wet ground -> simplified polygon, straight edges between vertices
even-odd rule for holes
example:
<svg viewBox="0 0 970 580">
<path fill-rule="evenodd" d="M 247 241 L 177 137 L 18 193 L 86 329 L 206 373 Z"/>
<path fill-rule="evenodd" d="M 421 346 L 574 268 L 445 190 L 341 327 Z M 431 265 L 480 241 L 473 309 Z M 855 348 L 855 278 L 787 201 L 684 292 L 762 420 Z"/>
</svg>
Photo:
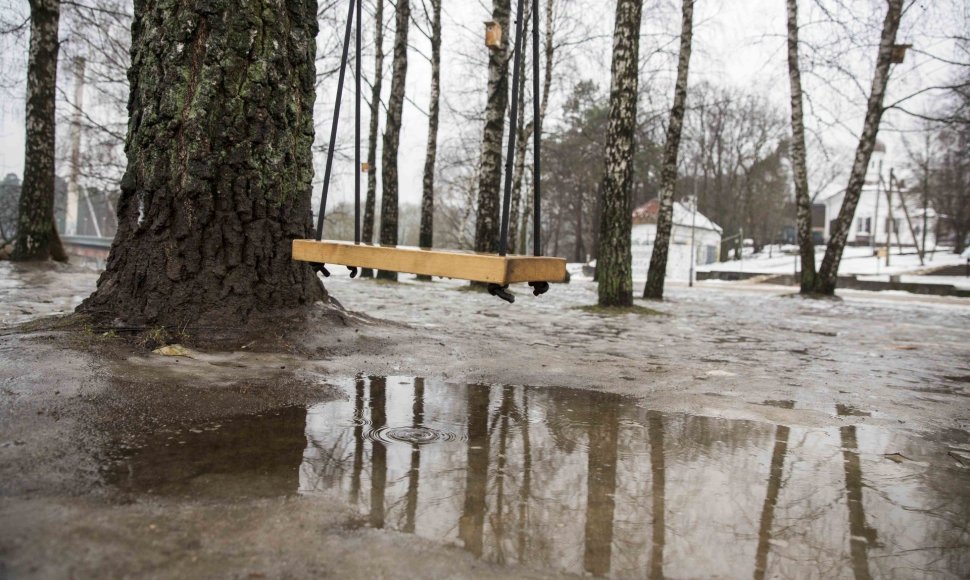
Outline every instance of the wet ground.
<svg viewBox="0 0 970 580">
<path fill-rule="evenodd" d="M 326 286 L 346 307 L 392 321 L 325 328 L 290 354 L 208 352 L 199 344 L 184 357 L 164 357 L 142 351 L 104 361 L 85 349 L 67 349 L 50 333 L 0 333 L 0 577 L 197 576 L 484 577 L 564 575 L 763 578 L 967 577 L 970 565 L 970 301 L 847 292 L 839 303 L 786 298 L 787 289 L 726 284 L 674 289 L 658 315 L 605 316 L 575 309 L 594 301 L 595 289 L 589 282 L 556 287 L 542 299 L 524 295 L 512 306 L 446 282 L 390 284 L 334 278 Z M 93 285 L 96 273 L 82 269 L 14 270 L 0 262 L 0 319 L 8 323 L 69 308 Z"/>
</svg>

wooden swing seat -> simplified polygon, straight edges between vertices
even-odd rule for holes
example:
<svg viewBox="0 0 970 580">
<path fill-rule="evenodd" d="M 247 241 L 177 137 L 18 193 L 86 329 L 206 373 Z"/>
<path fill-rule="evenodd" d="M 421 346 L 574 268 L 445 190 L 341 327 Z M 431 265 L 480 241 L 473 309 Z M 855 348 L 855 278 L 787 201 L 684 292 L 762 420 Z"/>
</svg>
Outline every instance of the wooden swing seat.
<svg viewBox="0 0 970 580">
<path fill-rule="evenodd" d="M 388 246 L 329 240 L 294 240 L 292 247 L 293 260 L 348 266 L 422 275 L 459 279 L 504 285 L 526 282 L 563 282 L 566 276 L 566 262 L 564 258 L 492 254 L 453 250 L 430 249 L 402 246 Z"/>
</svg>

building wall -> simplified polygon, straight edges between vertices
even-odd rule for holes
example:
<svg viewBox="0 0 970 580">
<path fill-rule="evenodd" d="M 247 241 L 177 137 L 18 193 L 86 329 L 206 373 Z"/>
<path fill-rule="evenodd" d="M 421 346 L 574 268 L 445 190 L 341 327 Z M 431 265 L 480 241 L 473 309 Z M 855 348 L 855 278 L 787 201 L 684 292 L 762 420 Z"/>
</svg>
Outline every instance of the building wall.
<svg viewBox="0 0 970 580">
<path fill-rule="evenodd" d="M 668 256 L 667 279 L 685 281 L 689 280 L 690 260 L 691 228 L 675 224 L 672 229 Z M 632 257 L 633 277 L 634 281 L 645 281 L 653 250 L 653 243 L 656 233 L 656 224 L 635 224 L 632 230 Z M 718 261 L 721 235 L 715 231 L 697 228 L 695 232 L 694 246 L 697 266 Z"/>
<path fill-rule="evenodd" d="M 885 246 L 887 239 L 887 234 L 891 234 L 891 244 L 897 244 L 896 230 L 891 228 L 898 228 L 899 242 L 905 246 L 914 246 L 914 240 L 905 216 L 898 192 L 894 192 L 892 212 L 889 212 L 885 191 L 877 190 L 874 184 L 864 188 L 857 206 L 853 223 L 848 235 L 848 243 L 858 245 L 873 244 L 877 246 Z M 841 208 L 844 194 L 840 193 L 826 200 L 825 240 L 829 239 L 831 231 L 831 222 L 836 219 Z M 907 206 L 917 238 L 921 241 L 922 216 L 922 208 L 910 201 Z M 929 217 L 928 224 L 927 246 L 935 247 L 935 217 Z M 895 225 L 889 223 L 890 215 Z"/>
</svg>

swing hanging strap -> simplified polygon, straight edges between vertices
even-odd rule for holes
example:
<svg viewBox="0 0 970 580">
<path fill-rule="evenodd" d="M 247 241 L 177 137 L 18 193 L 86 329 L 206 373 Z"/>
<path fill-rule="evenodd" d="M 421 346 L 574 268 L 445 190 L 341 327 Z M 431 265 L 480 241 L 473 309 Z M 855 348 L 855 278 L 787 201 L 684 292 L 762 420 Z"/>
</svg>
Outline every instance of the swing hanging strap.
<svg viewBox="0 0 970 580">
<path fill-rule="evenodd" d="M 518 0 L 517 5 L 516 30 L 513 51 L 512 99 L 509 123 L 509 134 L 505 164 L 504 190 L 500 236 L 499 255 L 506 256 L 508 252 L 509 240 L 508 241 L 515 150 L 517 141 L 518 107 L 522 59 L 522 31 L 524 11 L 524 0 Z M 542 255 L 540 238 L 541 224 L 541 129 L 539 125 L 540 112 L 539 55 L 539 0 L 532 0 L 532 14 L 533 124 L 534 154 L 533 159 L 534 212 L 533 219 L 533 254 L 538 257 Z"/>
<path fill-rule="evenodd" d="M 350 0 L 339 72 L 332 127 L 330 136 L 316 230 L 317 240 L 322 240 L 326 205 L 329 192 L 339 119 L 352 28 L 354 24 L 356 10 L 355 67 L 355 159 L 356 167 L 354 172 L 355 192 L 354 239 L 356 243 L 360 243 L 360 209 L 361 187 L 360 179 L 361 157 L 360 131 L 361 121 L 361 2 L 357 0 Z"/>
</svg>

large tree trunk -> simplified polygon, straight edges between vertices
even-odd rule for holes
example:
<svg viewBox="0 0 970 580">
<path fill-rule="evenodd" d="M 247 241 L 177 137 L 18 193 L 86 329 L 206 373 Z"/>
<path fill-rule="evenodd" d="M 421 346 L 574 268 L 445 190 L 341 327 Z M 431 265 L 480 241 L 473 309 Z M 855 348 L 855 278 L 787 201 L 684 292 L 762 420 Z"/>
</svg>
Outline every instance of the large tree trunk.
<svg viewBox="0 0 970 580">
<path fill-rule="evenodd" d="M 598 301 L 600 306 L 632 306 L 631 232 L 631 202 L 637 109 L 639 36 L 642 10 L 642 0 L 618 0 L 613 45 L 610 109 L 606 142 L 606 162 L 603 183 L 598 259 Z"/>
<path fill-rule="evenodd" d="M 807 154 L 806 150 L 803 107 L 803 98 L 798 57 L 798 41 L 797 0 L 787 0 L 788 62 L 791 97 L 791 121 L 792 131 L 791 160 L 793 168 L 796 203 L 796 225 L 801 265 L 800 289 L 802 293 L 814 292 L 816 271 L 815 264 L 815 252 L 812 234 L 811 196 L 809 190 L 807 171 Z"/>
<path fill-rule="evenodd" d="M 375 11 L 376 28 L 374 41 L 375 45 L 375 68 L 371 94 L 367 165 L 368 165 L 367 180 L 367 189 L 363 221 L 362 242 L 367 243 L 373 243 L 374 234 L 377 180 L 376 165 L 379 128 L 380 107 L 382 88 L 384 55 L 383 48 L 384 27 L 383 8 L 383 0 L 375 0 L 376 4 Z M 361 277 L 373 277 L 373 269 L 362 269 Z"/>
<path fill-rule="evenodd" d="M 488 91 L 482 149 L 475 242 L 475 251 L 495 253 L 499 251 L 500 195 L 502 168 L 502 147 L 506 110 L 508 103 L 508 45 L 511 40 L 510 19 L 510 0 L 494 0 L 493 5 L 492 19 L 501 26 L 504 33 L 502 46 L 491 50 L 489 55 L 488 72 Z"/>
<path fill-rule="evenodd" d="M 441 25 L 441 6 L 442 0 L 431 0 L 432 13 L 431 18 L 431 67 L 432 71 L 427 143 L 423 179 L 423 187 L 419 241 L 419 246 L 425 248 L 433 248 L 434 188 L 440 104 Z M 430 280 L 431 276 L 418 276 L 419 279 Z"/>
<path fill-rule="evenodd" d="M 689 65 L 692 47 L 692 27 L 694 0 L 682 0 L 682 29 L 679 53 L 678 68 L 673 104 L 671 109 L 664 150 L 664 160 L 661 172 L 661 187 L 656 236 L 643 294 L 644 298 L 660 300 L 663 295 L 673 216 L 673 201 L 677 180 L 679 150 L 682 133 L 687 94 Z"/>
<path fill-rule="evenodd" d="M 318 31 L 315 0 L 285 0 L 276 11 L 238 0 L 214 0 L 191 7 L 158 0 L 138 0 L 132 30 L 131 94 L 129 100 L 128 164 L 118 208 L 119 228 L 96 292 L 79 306 L 79 311 L 132 323 L 180 326 L 210 325 L 223 327 L 239 325 L 255 315 L 277 315 L 284 310 L 306 308 L 326 295 L 309 265 L 291 260 L 292 240 L 313 237 L 311 207 L 315 36 Z"/>
<path fill-rule="evenodd" d="M 26 111 L 26 139 L 25 162 L 17 225 L 17 234 L 11 259 L 21 261 L 45 261 L 51 258 L 60 261 L 68 260 L 57 232 L 54 217 L 55 179 L 54 165 L 55 145 L 55 109 L 57 64 L 59 48 L 58 33 L 60 0 L 30 0 L 31 30 L 28 64 Z"/>
<path fill-rule="evenodd" d="M 398 241 L 398 192 L 399 188 L 398 157 L 407 72 L 407 44 L 410 13 L 410 0 L 398 0 L 396 8 L 396 27 L 393 54 L 391 89 L 383 139 L 382 162 L 382 189 L 380 235 L 380 243 L 384 245 L 396 245 Z M 378 278 L 389 280 L 397 280 L 397 272 L 385 271 L 378 271 Z"/>
<path fill-rule="evenodd" d="M 836 287 L 838 270 L 849 231 L 854 218 L 854 214 L 859 200 L 884 109 L 883 103 L 890 73 L 893 47 L 901 19 L 903 0 L 887 0 L 888 9 L 884 20 L 875 72 L 868 101 L 867 108 L 862 134 L 860 138 L 841 209 L 837 218 L 830 229 L 830 237 L 824 258 L 816 279 L 815 293 L 833 296 Z"/>
</svg>

